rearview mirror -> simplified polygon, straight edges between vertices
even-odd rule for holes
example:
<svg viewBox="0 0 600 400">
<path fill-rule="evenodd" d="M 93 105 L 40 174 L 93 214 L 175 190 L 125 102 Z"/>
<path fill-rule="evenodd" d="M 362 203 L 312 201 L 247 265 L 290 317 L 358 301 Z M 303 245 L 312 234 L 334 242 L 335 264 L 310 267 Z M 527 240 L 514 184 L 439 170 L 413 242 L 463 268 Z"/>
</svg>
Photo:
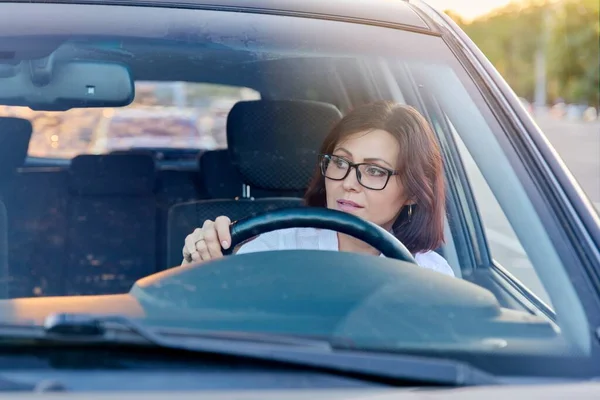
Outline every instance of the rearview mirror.
<svg viewBox="0 0 600 400">
<path fill-rule="evenodd" d="M 82 61 L 77 61 L 54 63 L 52 56 L 40 60 L 24 61 L 16 65 L 0 64 L 0 104 L 5 105 L 30 107 L 35 110 L 62 111 L 72 108 L 117 107 L 126 106 L 132 102 L 134 97 L 134 83 L 128 68 L 122 64 L 102 62 Z"/>
</svg>

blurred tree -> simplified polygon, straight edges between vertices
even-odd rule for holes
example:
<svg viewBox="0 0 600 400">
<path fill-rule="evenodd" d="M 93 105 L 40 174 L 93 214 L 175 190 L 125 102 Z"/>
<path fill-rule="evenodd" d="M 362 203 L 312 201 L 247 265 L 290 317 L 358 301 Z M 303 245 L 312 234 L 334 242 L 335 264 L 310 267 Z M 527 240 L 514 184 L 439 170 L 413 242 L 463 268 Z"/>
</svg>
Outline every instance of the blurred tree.
<svg viewBox="0 0 600 400">
<path fill-rule="evenodd" d="M 582 102 L 596 106 L 600 104 L 599 69 L 600 62 L 599 49 L 599 25 L 598 0 L 529 0 L 524 2 L 512 3 L 469 22 L 465 21 L 453 12 L 447 12 L 487 56 L 519 96 L 533 102 L 535 91 L 535 67 L 536 53 L 541 49 L 547 57 L 548 80 L 546 86 L 551 99 L 561 97 L 571 102 Z"/>
<path fill-rule="evenodd" d="M 600 22 L 599 5 L 598 0 L 567 0 L 562 3 L 553 17 L 553 23 L 549 53 L 549 75 L 554 84 L 557 91 L 567 102 L 582 103 L 596 106 L 600 105 Z"/>
<path fill-rule="evenodd" d="M 525 2 L 513 3 L 467 23 L 460 20 L 456 21 L 486 55 L 515 91 L 521 96 L 529 100 L 533 100 L 535 89 L 535 52 L 542 44 L 545 11 L 550 7 L 547 1 L 531 0 Z"/>
</svg>

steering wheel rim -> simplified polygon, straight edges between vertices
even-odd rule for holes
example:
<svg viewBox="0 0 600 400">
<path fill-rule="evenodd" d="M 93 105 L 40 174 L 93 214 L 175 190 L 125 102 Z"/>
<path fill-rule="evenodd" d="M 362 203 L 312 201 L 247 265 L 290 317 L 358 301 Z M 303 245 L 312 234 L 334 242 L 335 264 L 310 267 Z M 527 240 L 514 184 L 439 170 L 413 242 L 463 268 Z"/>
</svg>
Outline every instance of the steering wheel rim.
<svg viewBox="0 0 600 400">
<path fill-rule="evenodd" d="M 414 257 L 406 247 L 394 236 L 389 232 L 375 224 L 350 214 L 341 211 L 314 207 L 304 207 L 300 208 L 287 208 L 268 212 L 233 222 L 230 229 L 232 242 L 230 248 L 223 253 L 228 256 L 237 245 L 260 234 L 282 229 L 295 228 L 316 228 L 332 230 L 349 235 L 361 240 L 379 250 L 387 257 L 416 264 Z"/>
</svg>

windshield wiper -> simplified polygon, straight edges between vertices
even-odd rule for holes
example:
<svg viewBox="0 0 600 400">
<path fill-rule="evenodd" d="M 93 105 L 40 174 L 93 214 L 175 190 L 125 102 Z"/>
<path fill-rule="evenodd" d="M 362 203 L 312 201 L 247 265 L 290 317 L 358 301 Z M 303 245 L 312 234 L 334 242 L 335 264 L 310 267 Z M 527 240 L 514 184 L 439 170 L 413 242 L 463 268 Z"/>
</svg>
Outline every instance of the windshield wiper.
<svg viewBox="0 0 600 400">
<path fill-rule="evenodd" d="M 327 341 L 290 336 L 260 333 L 240 332 L 205 332 L 181 333 L 169 332 L 167 336 L 177 337 L 177 342 L 173 341 L 130 318 L 118 315 L 94 315 L 61 313 L 48 316 L 44 322 L 44 331 L 48 334 L 48 338 L 52 337 L 56 339 L 66 339 L 75 337 L 80 340 L 90 339 L 102 337 L 113 341 L 115 330 L 110 326 L 126 328 L 127 332 L 136 334 L 150 344 L 162 347 L 172 348 L 189 349 L 181 340 L 189 339 L 195 342 L 202 338 L 204 351 L 211 351 L 213 345 L 220 354 L 222 343 L 231 346 L 231 341 L 237 341 L 241 343 L 246 343 L 310 347 L 329 352 L 333 347 Z M 195 345 L 191 350 L 196 350 Z M 112 337 L 107 337 L 112 333 Z"/>
<path fill-rule="evenodd" d="M 162 348 L 187 351 L 198 354 L 227 356 L 288 365 L 292 367 L 309 368 L 315 370 L 363 379 L 382 381 L 393 384 L 406 384 L 452 386 L 486 385 L 499 383 L 497 378 L 464 362 L 448 359 L 399 354 L 387 354 L 353 350 L 337 349 L 328 342 L 324 341 L 277 335 L 246 333 L 174 334 L 164 330 L 159 334 L 128 317 L 115 315 L 103 316 L 76 314 L 55 314 L 46 318 L 44 325 L 44 333 L 36 338 L 46 341 L 74 342 L 78 344 L 106 342 L 113 343 L 137 343 Z M 138 341 L 132 340 L 131 334 L 137 335 Z M 118 335 L 128 332 L 129 336 Z"/>
</svg>

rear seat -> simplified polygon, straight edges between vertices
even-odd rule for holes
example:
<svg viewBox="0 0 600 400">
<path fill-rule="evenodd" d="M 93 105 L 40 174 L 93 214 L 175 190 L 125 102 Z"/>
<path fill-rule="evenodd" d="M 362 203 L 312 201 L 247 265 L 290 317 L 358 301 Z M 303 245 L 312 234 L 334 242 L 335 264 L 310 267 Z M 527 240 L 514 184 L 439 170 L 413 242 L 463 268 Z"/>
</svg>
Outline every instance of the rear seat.
<svg viewBox="0 0 600 400">
<path fill-rule="evenodd" d="M 67 179 L 67 171 L 62 168 L 52 167 L 20 169 L 15 181 L 12 192 L 7 197 L 7 209 L 9 224 L 9 265 L 11 273 L 10 297 L 49 296 L 63 294 L 64 286 L 62 279 L 57 279 L 65 268 L 66 256 L 67 208 L 68 202 Z"/>
<path fill-rule="evenodd" d="M 136 280 L 155 272 L 157 250 L 155 245 L 157 208 L 155 195 L 156 177 L 155 163 L 150 155 L 84 155 L 73 158 L 69 172 L 70 203 L 68 209 L 67 253 L 69 258 L 67 262 L 64 277 L 66 288 L 65 292 L 70 295 L 85 294 L 106 294 L 127 292 Z"/>
<path fill-rule="evenodd" d="M 134 281 L 167 266 L 166 260 L 175 259 L 180 263 L 182 239 L 208 215 L 226 214 L 238 218 L 278 207 L 287 207 L 301 204 L 302 189 L 276 181 L 263 184 L 259 181 L 244 179 L 233 165 L 227 150 L 207 152 L 199 159 L 200 175 L 193 171 L 155 171 L 154 161 L 150 155 L 85 155 L 74 158 L 69 170 L 58 167 L 17 168 L 23 166 L 31 134 L 31 124 L 26 120 L 3 117 L 0 121 L 0 198 L 6 207 L 8 233 L 8 250 L 2 248 L 2 207 L 0 203 L 0 299 L 2 295 L 2 256 L 7 257 L 10 276 L 9 297 L 118 293 L 128 291 Z M 242 198 L 244 181 L 252 185 L 251 196 L 257 200 L 243 199 L 233 206 L 230 200 Z M 167 228 L 172 231 L 178 225 L 183 238 L 175 240 L 166 234 Z M 171 213 L 171 218 L 167 221 L 167 208 L 176 203 L 188 204 Z M 249 135 L 264 137 L 273 133 L 259 134 L 262 129 L 259 123 Z M 168 242 L 172 252 L 165 255 Z M 214 200 L 197 202 L 208 197 Z M 250 155 L 243 160 L 254 160 Z"/>
<path fill-rule="evenodd" d="M 301 197 L 314 171 L 319 147 L 323 139 L 335 123 L 341 119 L 341 113 L 331 104 L 308 101 L 261 101 L 238 102 L 229 114 L 227 126 L 228 143 L 232 146 L 228 151 L 205 153 L 201 159 L 200 174 L 211 197 L 221 197 L 211 200 L 190 202 L 173 206 L 169 214 L 168 267 L 179 265 L 182 259 L 182 249 L 185 237 L 207 219 L 213 219 L 220 215 L 227 215 L 233 220 L 276 209 L 302 206 Z M 244 193 L 242 185 L 249 189 Z"/>
</svg>

